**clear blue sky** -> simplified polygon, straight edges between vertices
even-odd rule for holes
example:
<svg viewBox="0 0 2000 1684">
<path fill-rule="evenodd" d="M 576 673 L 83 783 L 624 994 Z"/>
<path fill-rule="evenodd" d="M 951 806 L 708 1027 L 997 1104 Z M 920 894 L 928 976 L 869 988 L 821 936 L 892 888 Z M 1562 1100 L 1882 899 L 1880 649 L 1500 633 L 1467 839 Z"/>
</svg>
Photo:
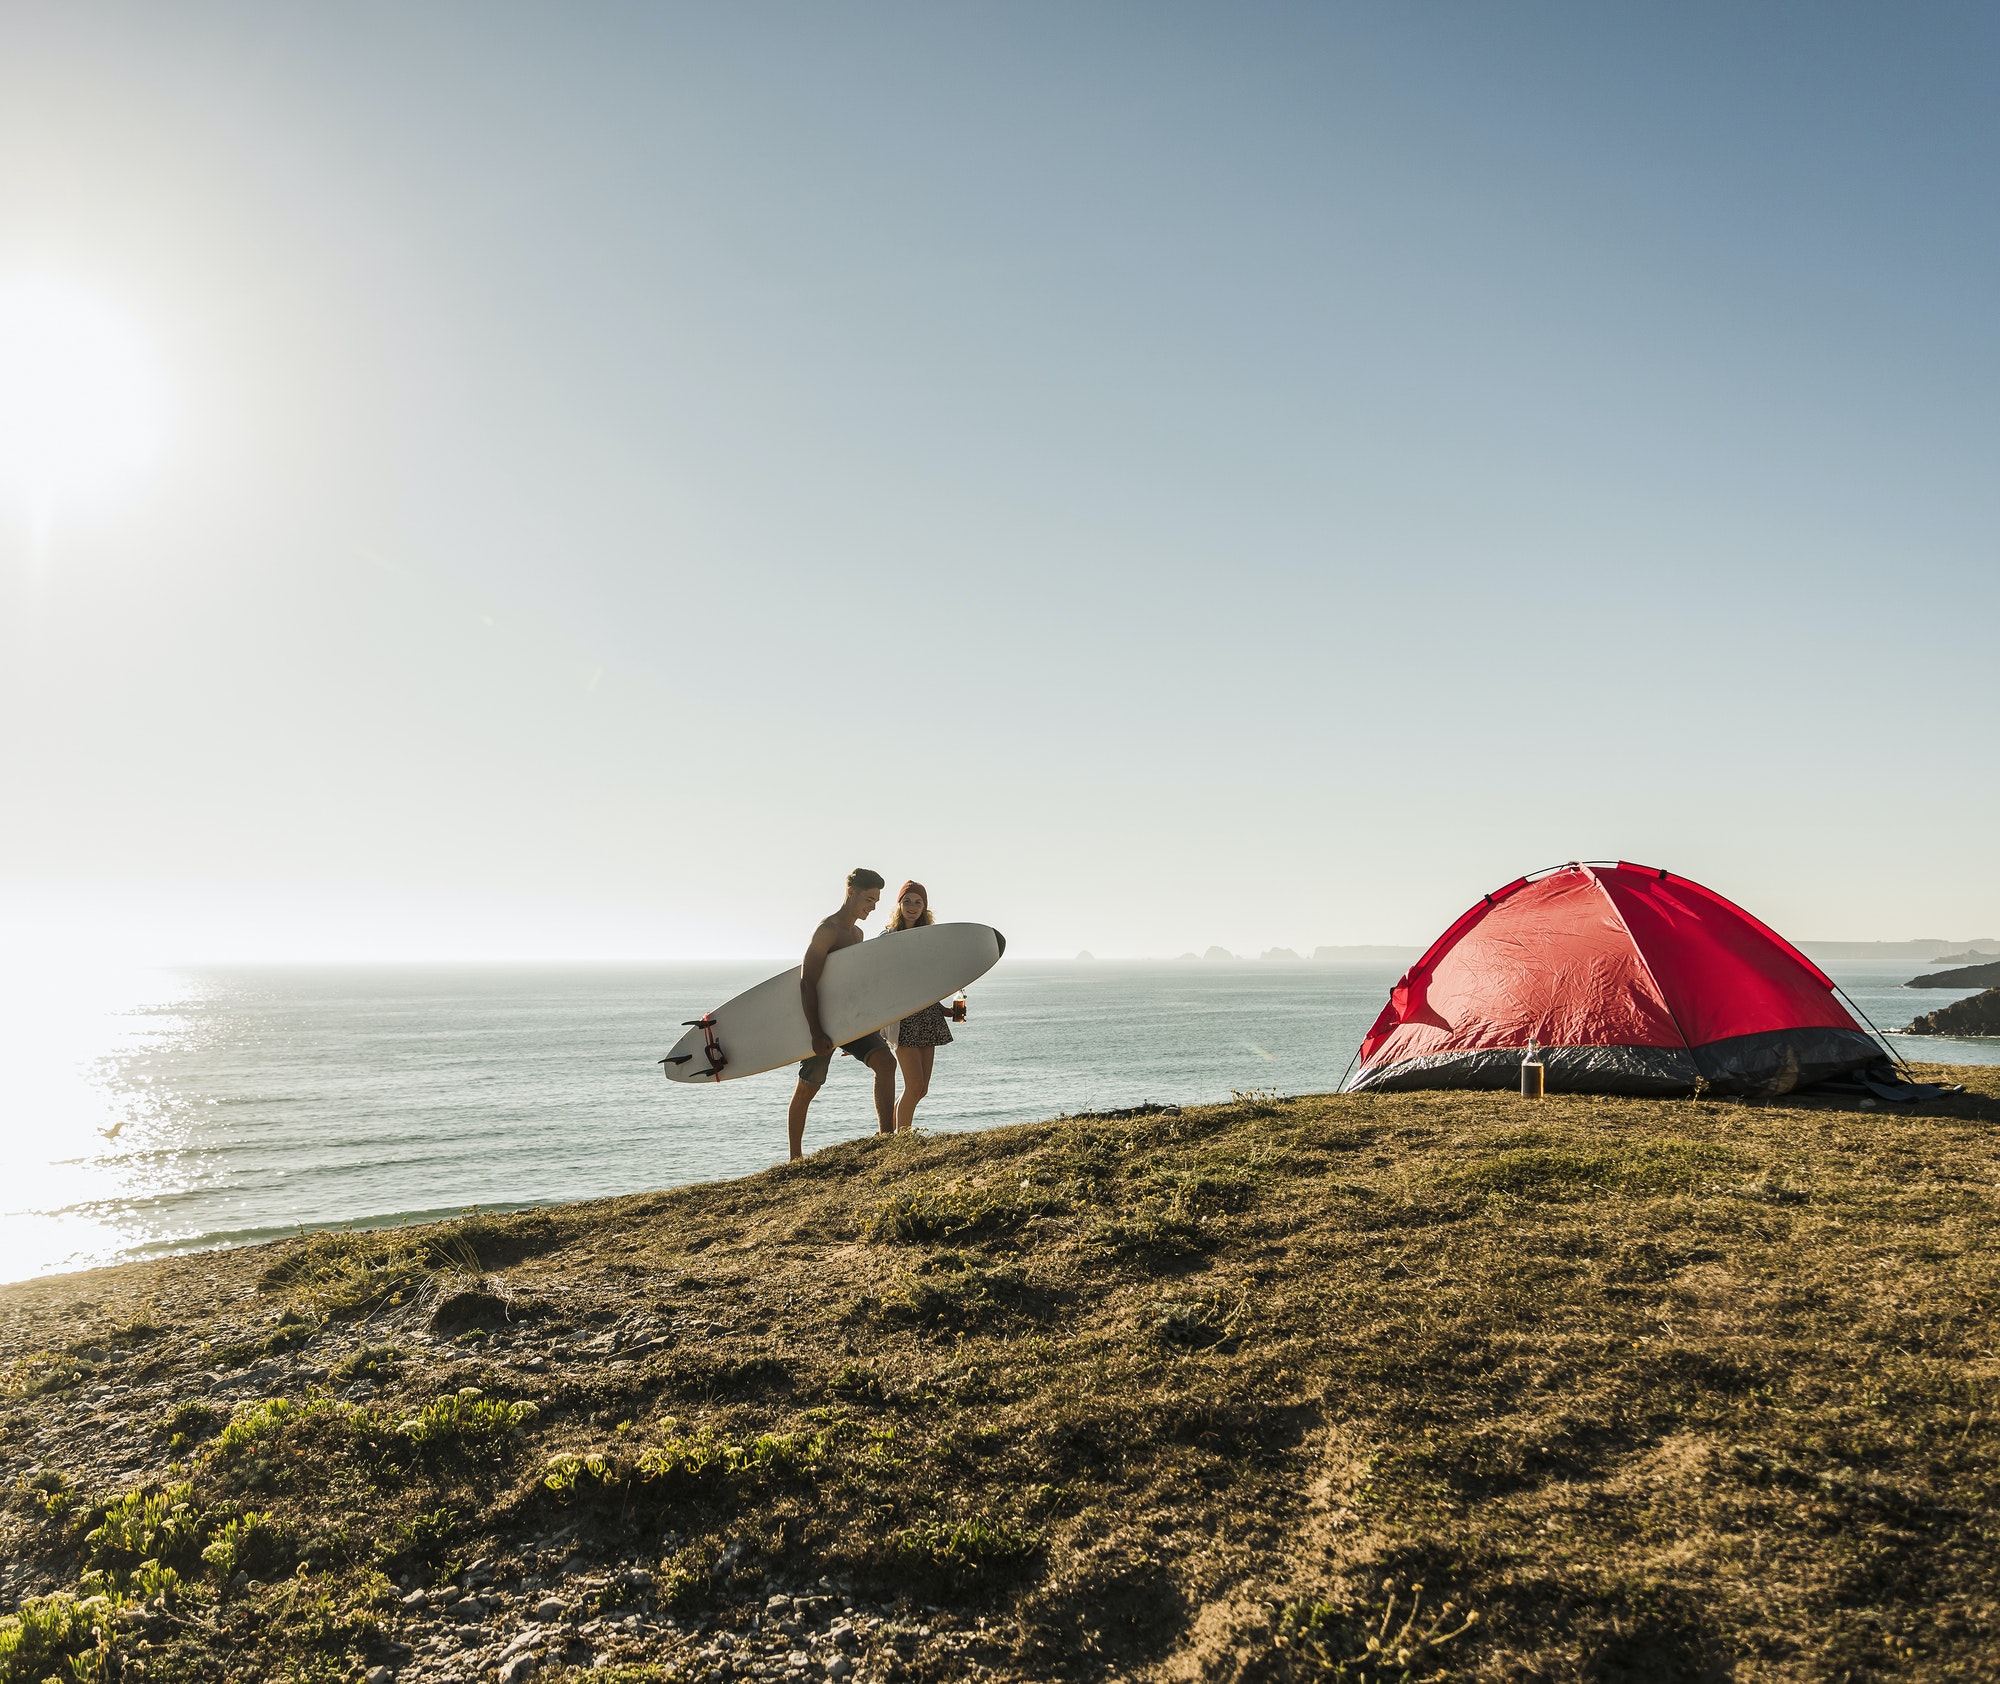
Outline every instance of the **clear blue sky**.
<svg viewBox="0 0 2000 1684">
<path fill-rule="evenodd" d="M 1485 887 L 1563 858 L 1620 854 L 1694 874 L 1800 938 L 1966 937 L 2000 931 L 1994 685 L 2000 12 L 1990 7 L 1686 6 L 10 6 L 0 18 L 0 278 L 36 277 L 113 313 L 149 346 L 168 418 L 155 462 L 119 494 L 61 509 L 39 548 L 16 511 L 2 529 L 0 902 L 35 928 L 185 956 L 783 954 L 856 862 L 928 880 L 943 914 L 998 922 L 1025 953 L 1426 940 Z"/>
</svg>

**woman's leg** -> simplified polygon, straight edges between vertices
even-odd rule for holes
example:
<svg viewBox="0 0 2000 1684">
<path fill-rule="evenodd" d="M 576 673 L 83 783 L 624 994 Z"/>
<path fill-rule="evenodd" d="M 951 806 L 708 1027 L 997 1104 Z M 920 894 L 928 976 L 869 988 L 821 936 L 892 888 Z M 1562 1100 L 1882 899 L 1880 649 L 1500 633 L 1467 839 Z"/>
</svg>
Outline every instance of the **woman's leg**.
<svg viewBox="0 0 2000 1684">
<path fill-rule="evenodd" d="M 910 1130 L 916 1106 L 927 1094 L 935 1051 L 932 1046 L 898 1046 L 897 1059 L 903 1075 L 903 1092 L 897 1104 L 896 1127 L 899 1132 Z"/>
</svg>

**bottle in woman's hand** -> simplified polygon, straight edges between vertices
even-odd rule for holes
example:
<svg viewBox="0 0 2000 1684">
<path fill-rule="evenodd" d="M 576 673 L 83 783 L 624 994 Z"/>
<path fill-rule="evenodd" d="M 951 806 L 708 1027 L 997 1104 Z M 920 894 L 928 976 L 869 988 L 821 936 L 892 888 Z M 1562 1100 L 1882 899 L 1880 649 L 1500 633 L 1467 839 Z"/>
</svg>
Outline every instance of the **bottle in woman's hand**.
<svg viewBox="0 0 2000 1684">
<path fill-rule="evenodd" d="M 962 995 L 948 1007 L 947 1014 L 952 1022 L 963 1023 L 967 1021 L 969 1008 L 966 998 Z"/>
</svg>

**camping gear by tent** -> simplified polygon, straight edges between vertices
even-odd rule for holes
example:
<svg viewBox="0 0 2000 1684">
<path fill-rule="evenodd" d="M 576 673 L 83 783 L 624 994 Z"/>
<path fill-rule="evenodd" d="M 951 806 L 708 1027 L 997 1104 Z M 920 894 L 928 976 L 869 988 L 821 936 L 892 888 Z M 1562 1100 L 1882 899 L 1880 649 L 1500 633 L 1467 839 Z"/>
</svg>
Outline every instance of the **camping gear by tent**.
<svg viewBox="0 0 2000 1684">
<path fill-rule="evenodd" d="M 1836 997 L 1832 979 L 1777 934 L 1719 894 L 1663 870 L 1622 862 L 1615 865 L 1570 864 L 1514 882 L 1484 897 L 1459 918 L 1403 977 L 1365 1040 L 1345 1091 L 1436 1088 L 1513 1089 L 1528 1049 L 1545 1064 L 1548 1091 L 1667 1096 L 1695 1093 L 1768 1097 L 1884 1062 L 1884 1052 Z"/>
</svg>

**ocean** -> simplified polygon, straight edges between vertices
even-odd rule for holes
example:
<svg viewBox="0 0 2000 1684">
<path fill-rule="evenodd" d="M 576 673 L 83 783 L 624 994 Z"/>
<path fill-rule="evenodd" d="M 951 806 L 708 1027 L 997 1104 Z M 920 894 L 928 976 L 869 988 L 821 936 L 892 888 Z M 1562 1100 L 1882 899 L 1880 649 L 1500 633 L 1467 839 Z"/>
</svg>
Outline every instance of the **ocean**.
<svg viewBox="0 0 2000 1684">
<path fill-rule="evenodd" d="M 758 964 L 222 968 L 8 978 L 0 1043 L 0 1281 L 198 1247 L 246 1243 L 331 1224 L 373 1225 L 595 1197 L 751 1173 L 783 1159 L 791 1073 L 779 1071 L 710 1089 L 666 1083 L 656 1063 L 688 1020 L 771 972 Z M 971 1019 L 940 1054 L 919 1127 L 955 1131 L 1147 1102 L 1209 1102 L 1257 1088 L 1292 1094 L 1335 1089 L 1399 968 L 1273 962 L 1008 962 L 970 990 Z M 868 1072 L 841 1058 L 812 1112 L 807 1149 L 874 1130 Z M 1866 1013 L 1886 1029 L 1962 993 L 1903 990 L 1901 969 L 1835 973 Z M 2000 1064 L 2000 1041 L 1897 1040 L 1911 1059 Z"/>
</svg>

